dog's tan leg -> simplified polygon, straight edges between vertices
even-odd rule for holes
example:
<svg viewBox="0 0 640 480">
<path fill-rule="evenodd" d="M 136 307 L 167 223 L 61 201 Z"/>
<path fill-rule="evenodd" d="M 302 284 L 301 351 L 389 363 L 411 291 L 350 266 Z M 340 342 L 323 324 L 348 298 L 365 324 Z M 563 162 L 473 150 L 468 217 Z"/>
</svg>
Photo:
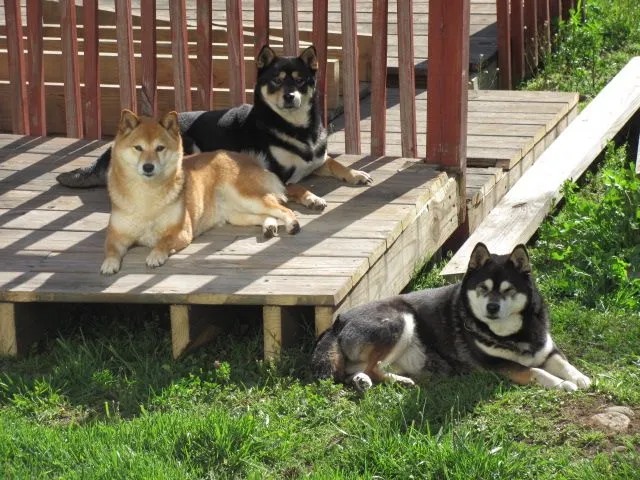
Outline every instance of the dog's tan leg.
<svg viewBox="0 0 640 480">
<path fill-rule="evenodd" d="M 281 204 L 279 200 L 272 194 L 268 194 L 262 197 L 262 201 L 264 208 L 264 213 L 267 215 L 283 221 L 287 232 L 292 235 L 298 233 L 300 230 L 300 225 L 294 212 L 285 206 Z"/>
<path fill-rule="evenodd" d="M 176 227 L 167 232 L 156 244 L 146 258 L 146 262 L 147 266 L 153 268 L 161 266 L 165 263 L 169 256 L 183 249 L 190 244 L 193 238 L 190 231 L 183 230 L 181 225 L 180 227 Z"/>
<path fill-rule="evenodd" d="M 107 229 L 107 234 L 105 242 L 105 257 L 101 267 L 101 273 L 105 275 L 109 275 L 117 273 L 120 269 L 122 258 L 134 242 L 134 240 L 121 234 L 115 230 L 110 223 Z"/>
<path fill-rule="evenodd" d="M 373 180 L 370 175 L 366 172 L 352 169 L 341 164 L 333 158 L 328 157 L 325 163 L 313 172 L 317 175 L 322 176 L 328 176 L 338 178 L 352 185 L 369 185 L 373 183 Z"/>
<path fill-rule="evenodd" d="M 229 216 L 228 221 L 230 224 L 238 226 L 262 226 L 263 233 L 265 237 L 270 238 L 276 235 L 278 227 L 276 219 L 268 215 L 264 215 L 240 212 L 235 212 Z"/>
<path fill-rule="evenodd" d="M 515 365 L 512 367 L 501 369 L 500 372 L 515 383 L 523 385 L 534 383 L 538 384 L 545 388 L 563 390 L 570 392 L 577 390 L 577 387 L 575 383 L 559 378 L 540 368 L 528 368 L 523 366 Z"/>
<path fill-rule="evenodd" d="M 314 194 L 304 186 L 297 184 L 290 184 L 286 186 L 286 193 L 287 197 L 295 202 L 313 210 L 316 210 L 320 211 L 325 209 L 327 205 L 326 201 Z"/>
<path fill-rule="evenodd" d="M 591 384 L 591 380 L 577 369 L 564 358 L 564 356 L 556 352 L 549 356 L 549 357 L 543 365 L 542 368 L 550 374 L 573 383 L 579 388 L 584 389 L 588 388 Z"/>
</svg>

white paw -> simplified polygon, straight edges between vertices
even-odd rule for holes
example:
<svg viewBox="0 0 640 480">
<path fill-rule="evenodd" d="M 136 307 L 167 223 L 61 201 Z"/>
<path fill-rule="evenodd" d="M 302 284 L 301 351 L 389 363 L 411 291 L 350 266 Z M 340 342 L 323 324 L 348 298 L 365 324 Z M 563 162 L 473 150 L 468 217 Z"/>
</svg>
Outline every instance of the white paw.
<svg viewBox="0 0 640 480">
<path fill-rule="evenodd" d="M 272 238 L 277 235 L 278 229 L 277 219 L 271 217 L 267 217 L 263 224 L 263 234 L 265 238 Z"/>
<path fill-rule="evenodd" d="M 325 209 L 327 205 L 326 201 L 320 197 L 319 197 L 314 194 L 310 193 L 304 198 L 303 205 L 307 208 L 320 211 Z"/>
<path fill-rule="evenodd" d="M 389 375 L 389 377 L 392 381 L 400 384 L 407 387 L 411 387 L 415 386 L 415 382 L 410 378 L 398 375 Z"/>
<path fill-rule="evenodd" d="M 575 376 L 571 379 L 573 383 L 575 383 L 579 389 L 586 389 L 590 387 L 592 383 L 591 379 L 588 377 L 580 373 L 580 374 Z"/>
<path fill-rule="evenodd" d="M 114 257 L 107 257 L 103 262 L 100 270 L 103 275 L 110 275 L 114 274 L 118 272 L 120 268 L 121 262 L 120 260 Z"/>
<path fill-rule="evenodd" d="M 577 390 L 578 386 L 574 383 L 570 381 L 566 380 L 564 380 L 554 387 L 559 390 L 563 390 L 567 392 L 573 392 Z"/>
<path fill-rule="evenodd" d="M 166 253 L 156 250 L 152 250 L 149 254 L 146 259 L 146 263 L 148 267 L 154 268 L 163 265 L 166 261 L 168 257 Z"/>
<path fill-rule="evenodd" d="M 364 391 L 372 387 L 373 384 L 371 378 L 366 374 L 362 372 L 356 374 L 352 377 L 351 381 L 355 388 L 360 391 Z"/>
<path fill-rule="evenodd" d="M 357 170 L 351 170 L 352 179 L 348 182 L 353 185 L 372 185 L 373 181 L 372 177 L 366 172 Z"/>
</svg>

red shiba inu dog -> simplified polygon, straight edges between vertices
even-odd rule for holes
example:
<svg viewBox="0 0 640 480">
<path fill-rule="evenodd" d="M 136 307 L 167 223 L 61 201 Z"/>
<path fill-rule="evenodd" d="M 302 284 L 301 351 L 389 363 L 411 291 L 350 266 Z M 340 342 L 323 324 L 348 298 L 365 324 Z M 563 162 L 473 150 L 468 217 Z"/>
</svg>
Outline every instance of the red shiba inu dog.
<svg viewBox="0 0 640 480">
<path fill-rule="evenodd" d="M 280 203 L 285 201 L 285 187 L 276 175 L 265 169 L 252 158 L 241 153 L 221 150 L 199 154 L 184 158 L 179 126 L 176 112 L 170 112 L 159 121 L 145 117 L 139 117 L 129 110 L 123 110 L 112 150 L 112 160 L 108 175 L 108 188 L 112 206 L 105 245 L 105 258 L 100 270 L 105 276 L 119 271 L 122 259 L 128 249 L 135 244 L 152 247 L 145 263 L 150 267 L 161 266 L 171 254 L 188 246 L 196 236 L 218 224 L 227 222 L 236 225 L 261 225 L 265 236 L 270 237 L 277 234 L 277 220 L 282 220 L 288 233 L 294 234 L 301 230 L 295 214 Z"/>
</svg>

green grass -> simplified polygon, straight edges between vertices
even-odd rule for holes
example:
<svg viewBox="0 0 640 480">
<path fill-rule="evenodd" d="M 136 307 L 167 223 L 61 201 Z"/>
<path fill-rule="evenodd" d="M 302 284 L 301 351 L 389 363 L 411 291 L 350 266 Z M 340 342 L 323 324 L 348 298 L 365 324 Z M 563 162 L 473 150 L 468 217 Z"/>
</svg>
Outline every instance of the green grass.
<svg viewBox="0 0 640 480">
<path fill-rule="evenodd" d="M 89 308 L 66 306 L 58 315 L 65 319 L 59 333 L 39 343 L 26 358 L 0 360 L 0 478 L 210 479 L 369 478 L 502 479 L 636 479 L 640 468 L 640 288 L 631 275 L 639 266 L 639 181 L 631 174 L 627 150 L 611 148 L 603 165 L 581 189 L 567 185 L 564 210 L 544 224 L 531 250 L 536 276 L 551 305 L 553 336 L 572 362 L 596 381 L 592 390 L 570 394 L 512 385 L 495 375 L 482 373 L 453 378 L 432 377 L 414 389 L 378 385 L 363 396 L 330 382 L 313 383 L 308 366 L 313 336 L 311 327 L 276 366 L 259 361 L 262 340 L 258 320 L 241 319 L 232 332 L 177 362 L 171 361 L 168 321 L 163 311 L 126 307 Z M 638 54 L 640 7 L 632 0 L 590 1 L 586 26 L 572 22 L 563 28 L 556 55 L 547 59 L 544 71 L 527 87 L 578 90 L 589 99 L 634 54 Z M 625 404 L 637 411 L 631 432 L 611 435 L 590 426 L 586 420 L 604 405 Z M 431 265 L 414 279 L 411 289 L 440 285 L 439 265 Z"/>
</svg>

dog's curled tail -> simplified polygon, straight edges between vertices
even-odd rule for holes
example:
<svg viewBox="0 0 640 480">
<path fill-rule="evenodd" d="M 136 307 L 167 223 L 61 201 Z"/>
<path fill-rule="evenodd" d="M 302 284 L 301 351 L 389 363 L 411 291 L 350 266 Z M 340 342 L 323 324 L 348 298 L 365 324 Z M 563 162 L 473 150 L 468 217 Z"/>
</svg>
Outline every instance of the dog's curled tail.
<svg viewBox="0 0 640 480">
<path fill-rule="evenodd" d="M 336 382 L 343 382 L 345 377 L 344 366 L 345 361 L 344 356 L 339 344 L 339 334 L 342 329 L 343 325 L 338 316 L 332 326 L 320 335 L 317 340 L 313 352 L 311 361 L 312 375 L 316 380 L 332 378 Z"/>
</svg>

